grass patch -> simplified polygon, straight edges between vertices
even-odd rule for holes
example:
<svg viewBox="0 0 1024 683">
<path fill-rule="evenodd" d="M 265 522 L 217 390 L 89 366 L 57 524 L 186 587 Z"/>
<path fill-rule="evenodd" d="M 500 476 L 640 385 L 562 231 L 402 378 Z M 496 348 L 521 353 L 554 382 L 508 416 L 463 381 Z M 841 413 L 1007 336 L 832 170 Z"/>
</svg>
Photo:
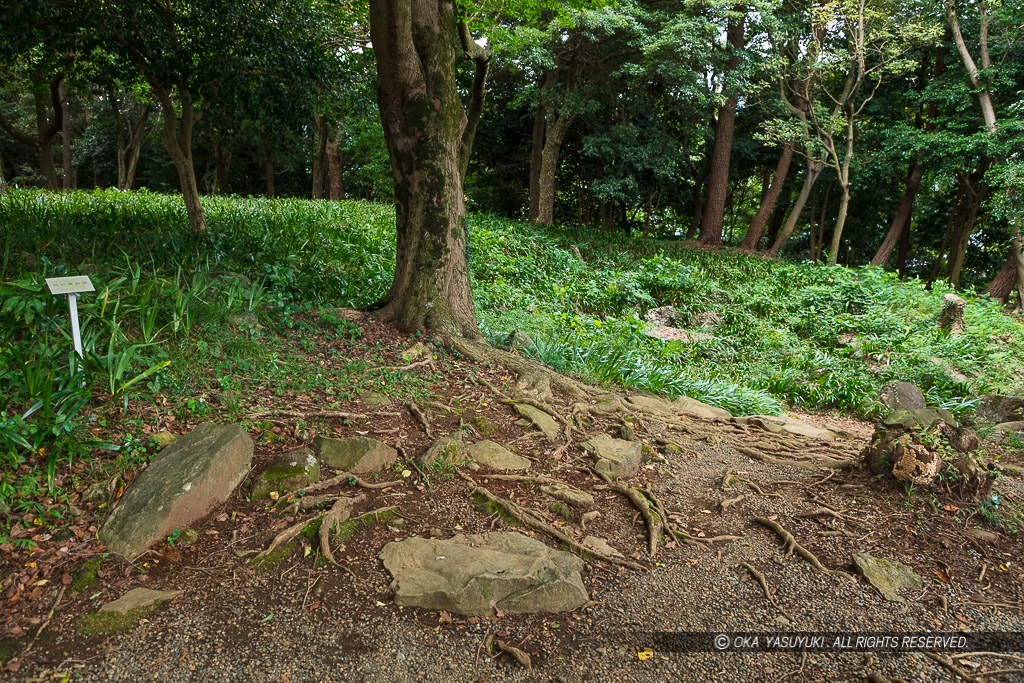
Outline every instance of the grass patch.
<svg viewBox="0 0 1024 683">
<path fill-rule="evenodd" d="M 263 557 L 255 558 L 249 561 L 249 566 L 258 572 L 267 572 L 272 570 L 292 557 L 297 549 L 297 545 L 293 542 L 282 545 Z"/>
<path fill-rule="evenodd" d="M 71 585 L 74 590 L 80 592 L 84 592 L 94 586 L 98 579 L 97 575 L 103 559 L 99 557 L 94 557 L 87 560 L 75 571 Z"/>
<path fill-rule="evenodd" d="M 144 617 L 161 604 L 157 600 L 154 604 L 135 608 L 123 614 L 116 611 L 100 611 L 85 615 L 78 620 L 77 625 L 80 632 L 84 635 L 110 635 L 133 627 Z"/>
</svg>

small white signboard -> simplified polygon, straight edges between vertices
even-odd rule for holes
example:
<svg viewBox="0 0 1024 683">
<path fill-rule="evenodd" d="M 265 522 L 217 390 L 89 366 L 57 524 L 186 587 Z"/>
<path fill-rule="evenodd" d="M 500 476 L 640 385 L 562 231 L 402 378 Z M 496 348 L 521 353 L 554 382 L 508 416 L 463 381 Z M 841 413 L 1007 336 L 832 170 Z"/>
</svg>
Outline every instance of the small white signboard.
<svg viewBox="0 0 1024 683">
<path fill-rule="evenodd" d="M 85 292 L 89 292 L 96 291 L 88 276 L 73 276 L 71 277 L 47 278 L 45 281 L 52 295 L 64 295 Z"/>
</svg>

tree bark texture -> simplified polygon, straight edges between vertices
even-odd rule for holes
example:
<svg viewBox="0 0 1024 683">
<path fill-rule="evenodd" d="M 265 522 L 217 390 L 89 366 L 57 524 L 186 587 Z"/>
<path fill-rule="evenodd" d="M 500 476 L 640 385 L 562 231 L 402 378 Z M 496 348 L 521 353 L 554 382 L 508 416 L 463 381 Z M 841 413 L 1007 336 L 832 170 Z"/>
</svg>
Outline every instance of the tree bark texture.
<svg viewBox="0 0 1024 683">
<path fill-rule="evenodd" d="M 328 128 L 326 122 L 317 112 L 313 116 L 316 135 L 316 146 L 313 157 L 312 166 L 312 180 L 311 197 L 315 200 L 323 199 L 324 193 L 324 179 L 326 156 L 326 150 L 328 142 Z"/>
<path fill-rule="evenodd" d="M 328 199 L 332 201 L 339 201 L 345 199 L 344 174 L 344 170 L 341 158 L 339 146 L 336 140 L 329 140 L 326 145 L 325 150 L 328 168 Z"/>
<path fill-rule="evenodd" d="M 203 232 L 206 228 L 206 221 L 201 207 L 192 154 L 192 135 L 193 127 L 198 117 L 188 91 L 181 87 L 178 92 L 181 107 L 180 124 L 176 122 L 175 108 L 169 90 L 154 80 L 150 80 L 150 84 L 160 101 L 164 120 L 164 128 L 162 143 L 171 158 L 177 172 L 190 227 L 195 232 Z"/>
<path fill-rule="evenodd" d="M 61 134 L 62 148 L 62 189 L 72 191 L 75 187 L 75 171 L 72 164 L 71 139 L 70 110 L 69 94 L 66 85 L 62 83 L 60 89 L 62 120 Z"/>
<path fill-rule="evenodd" d="M 553 225 L 553 212 L 556 187 L 556 178 L 561 147 L 564 137 L 575 117 L 571 114 L 563 114 L 558 116 L 550 116 L 545 127 L 545 137 L 541 155 L 541 161 L 538 179 L 538 210 L 536 222 L 542 225 Z"/>
<path fill-rule="evenodd" d="M 770 184 L 765 192 L 758 210 L 753 219 L 739 248 L 742 251 L 755 251 L 761 240 L 766 225 L 782 192 L 794 152 L 793 143 L 786 143 L 783 148 L 778 161 Z"/>
<path fill-rule="evenodd" d="M 824 166 L 821 161 L 810 161 L 803 185 L 781 231 L 767 253 L 769 257 L 776 258 L 792 233 L 814 185 Z"/>
<path fill-rule="evenodd" d="M 534 115 L 531 140 L 530 178 L 528 220 L 536 223 L 539 213 L 540 177 L 544 139 L 545 116 L 543 104 L 538 103 Z"/>
<path fill-rule="evenodd" d="M 456 12 L 452 0 L 416 0 L 404 1 L 370 0 L 371 37 L 377 62 L 379 109 L 390 159 L 395 193 L 397 241 L 395 274 L 388 293 L 379 303 L 381 316 L 411 329 L 472 338 L 480 338 L 472 302 L 466 256 L 467 236 L 460 164 L 465 116 L 456 88 L 455 73 Z"/>
<path fill-rule="evenodd" d="M 706 246 L 721 246 L 725 207 L 728 192 L 729 171 L 736 111 L 738 100 L 736 94 L 730 94 L 719 109 L 716 126 L 707 193 L 707 200 L 699 230 L 699 244 Z M 744 47 L 744 18 L 731 20 L 727 28 L 727 40 L 732 52 L 726 63 L 725 89 L 733 89 L 729 74 L 734 74 L 740 63 L 739 51 Z"/>
<path fill-rule="evenodd" d="M 985 157 L 970 176 L 961 173 L 960 183 L 963 191 L 958 194 L 959 200 L 955 208 L 954 219 L 949 258 L 947 264 L 947 279 L 953 286 L 958 286 L 971 233 L 973 232 L 979 210 L 987 192 L 987 185 L 984 181 L 984 176 L 992 159 Z"/>
</svg>

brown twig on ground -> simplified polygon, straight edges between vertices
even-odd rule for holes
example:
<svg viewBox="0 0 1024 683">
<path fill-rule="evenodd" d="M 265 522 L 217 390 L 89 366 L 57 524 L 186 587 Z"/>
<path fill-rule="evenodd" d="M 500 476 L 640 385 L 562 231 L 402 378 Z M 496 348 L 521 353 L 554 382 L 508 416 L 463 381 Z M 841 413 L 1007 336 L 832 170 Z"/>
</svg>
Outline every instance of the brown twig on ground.
<svg viewBox="0 0 1024 683">
<path fill-rule="evenodd" d="M 433 439 L 434 437 L 428 421 L 426 417 L 418 407 L 415 402 L 410 402 L 406 405 L 412 414 L 420 423 L 423 427 L 427 437 Z"/>
<path fill-rule="evenodd" d="M 934 661 L 969 683 L 981 683 L 980 680 L 970 675 L 947 658 L 932 652 L 922 651 L 921 653 Z"/>
<path fill-rule="evenodd" d="M 762 517 L 753 517 L 751 520 L 774 531 L 783 541 L 788 555 L 795 553 L 799 555 L 807 561 L 816 569 L 830 575 L 835 574 L 846 576 L 846 574 L 837 570 L 831 570 L 823 566 L 816 556 L 798 543 L 793 535 L 776 522 Z"/>
<path fill-rule="evenodd" d="M 393 371 L 406 371 L 425 366 L 430 365 L 434 362 L 432 357 L 418 361 L 402 366 L 390 366 L 373 368 L 369 371 L 378 371 L 382 370 Z"/>
<path fill-rule="evenodd" d="M 825 516 L 831 517 L 838 520 L 852 524 L 856 527 L 856 522 L 833 510 L 826 508 L 819 508 L 815 510 L 807 512 L 799 513 L 794 515 L 795 518 L 811 518 Z"/>
<path fill-rule="evenodd" d="M 634 570 L 643 570 L 644 566 L 632 561 L 603 554 L 590 548 L 585 548 L 576 540 L 547 523 L 539 514 L 514 502 L 496 495 L 486 488 L 478 484 L 468 475 L 463 472 L 459 472 L 460 476 L 472 485 L 471 493 L 482 496 L 492 503 L 499 506 L 507 513 L 525 526 L 549 536 L 565 544 L 574 552 L 582 556 L 590 555 L 608 563 L 621 565 Z"/>
<path fill-rule="evenodd" d="M 290 410 L 274 409 L 264 411 L 248 412 L 247 417 L 254 418 L 265 417 L 276 415 L 285 417 L 306 418 L 310 418 L 317 417 L 322 418 L 369 419 L 365 414 L 329 410 L 296 411 Z"/>
<path fill-rule="evenodd" d="M 409 457 L 402 444 L 400 442 L 396 444 L 395 448 L 402 459 L 410 463 L 415 470 L 419 473 L 424 483 L 428 489 L 433 488 L 424 470 L 416 463 L 415 459 Z"/>
<path fill-rule="evenodd" d="M 352 480 L 357 485 L 363 488 L 372 489 L 384 489 L 401 484 L 402 480 L 398 480 L 376 483 L 370 483 L 351 473 L 347 472 L 341 472 L 332 478 L 306 486 L 304 489 L 307 494 L 325 489 Z"/>
<path fill-rule="evenodd" d="M 342 498 L 336 501 L 330 510 L 322 516 L 318 533 L 318 537 L 322 553 L 331 565 L 337 566 L 338 564 L 331 550 L 331 537 L 335 530 L 335 526 L 344 523 L 350 517 L 352 508 L 356 503 L 365 499 L 365 495 L 361 493 L 358 497 Z"/>
<path fill-rule="evenodd" d="M 529 672 L 532 668 L 532 664 L 530 656 L 525 652 L 519 649 L 505 643 L 500 640 L 495 640 L 494 642 L 501 651 L 506 653 L 513 657 L 517 662 Z"/>
<path fill-rule="evenodd" d="M 534 483 L 544 485 L 569 485 L 556 479 L 544 476 L 513 475 L 511 474 L 485 474 L 480 477 L 484 479 L 492 479 L 512 481 L 520 481 L 528 483 Z"/>
<path fill-rule="evenodd" d="M 766 598 L 773 607 L 780 609 L 770 592 L 765 578 L 761 572 L 760 572 L 749 563 L 745 562 L 741 562 L 739 566 L 745 568 L 760 584 Z"/>
<path fill-rule="evenodd" d="M 742 494 L 733 498 L 727 499 L 720 501 L 719 505 L 723 513 L 731 506 L 743 501 L 747 496 L 744 494 Z"/>
</svg>

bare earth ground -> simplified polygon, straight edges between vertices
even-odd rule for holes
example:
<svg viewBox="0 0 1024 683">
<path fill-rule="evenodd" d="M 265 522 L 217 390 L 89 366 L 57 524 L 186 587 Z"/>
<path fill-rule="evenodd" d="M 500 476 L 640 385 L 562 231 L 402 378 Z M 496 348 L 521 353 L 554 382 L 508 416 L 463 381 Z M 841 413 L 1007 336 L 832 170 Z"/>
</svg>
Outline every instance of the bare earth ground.
<svg viewBox="0 0 1024 683">
<path fill-rule="evenodd" d="M 134 564 L 104 556 L 99 583 L 81 593 L 68 586 L 76 567 L 104 552 L 94 533 L 107 512 L 85 504 L 85 519 L 68 540 L 35 533 L 37 548 L 30 552 L 3 547 L 1 634 L 16 657 L 6 670 L 7 680 L 157 681 L 534 681 L 858 681 L 875 674 L 906 681 L 957 680 L 950 668 L 920 653 L 771 653 L 661 652 L 637 656 L 652 643 L 649 631 L 1024 632 L 1021 538 L 992 528 L 947 495 L 909 497 L 902 487 L 873 478 L 863 467 L 833 470 L 757 461 L 736 446 L 764 450 L 780 460 L 823 449 L 822 442 L 788 440 L 721 422 L 637 416 L 636 435 L 651 446 L 640 475 L 628 484 L 649 490 L 662 501 L 676 527 L 697 539 L 734 536 L 720 541 L 671 542 L 649 557 L 645 528 L 627 499 L 577 467 L 588 463 L 576 429 L 568 449 L 545 441 L 480 380 L 481 376 L 508 394 L 516 383 L 506 372 L 440 353 L 433 364 L 412 369 L 432 378 L 431 396 L 419 401 L 435 437 L 454 432 L 481 415 L 499 428 L 490 438 L 535 461 L 532 470 L 592 491 L 600 516 L 585 528 L 650 570 L 636 571 L 593 561 L 583 574 L 592 602 L 570 614 L 469 618 L 393 605 L 389 576 L 377 556 L 387 542 L 415 535 L 439 537 L 508 529 L 538 535 L 478 511 L 466 481 L 454 472 L 428 471 L 429 487 L 413 475 L 389 490 L 367 490 L 340 484 L 334 491 L 366 494 L 354 514 L 394 504 L 402 517 L 361 529 L 335 553 L 349 571 L 317 567 L 300 552 L 266 572 L 255 572 L 235 551 L 264 549 L 278 532 L 304 517 L 283 517 L 267 501 L 247 502 L 242 485 L 226 503 L 195 525 L 200 540 L 189 546 L 160 544 Z M 431 442 L 401 396 L 391 405 L 376 408 L 352 401 L 332 409 L 367 415 L 367 421 L 312 417 L 315 432 L 347 436 L 366 434 L 403 447 L 411 458 Z M 137 626 L 111 636 L 84 636 L 77 619 L 138 586 L 184 591 L 184 595 L 148 613 Z M 902 604 L 887 601 L 853 571 L 850 555 L 857 551 L 908 564 L 923 578 L 925 588 Z M 277 454 L 300 446 L 291 416 L 275 418 L 275 430 L 251 430 L 257 448 L 252 478 Z M 974 680 L 1024 680 L 1019 659 L 983 655 L 946 660 Z M 494 471 L 464 471 L 497 495 L 546 512 L 551 502 L 534 484 L 485 478 Z M 255 384 L 243 413 L 277 408 L 310 415 L 324 406 L 325 396 L 259 398 Z M 776 534 L 750 521 L 754 516 L 775 519 L 835 574 L 818 573 L 804 558 L 788 554 Z M 364 344 L 398 351 L 413 343 L 382 324 L 362 322 Z M 848 430 L 855 438 L 830 446 L 853 458 L 872 431 L 867 424 L 803 415 Z M 480 647 L 488 634 L 530 654 L 532 670 Z M 590 417 L 584 432 L 617 434 L 622 414 Z M 1020 479 L 1002 478 L 995 487 L 1004 501 L 1024 501 Z M 194 426 L 147 417 L 150 427 L 183 433 Z M 770 601 L 743 562 L 760 571 L 776 605 Z M 306 352 L 327 373 L 334 371 L 331 358 Z M 570 400 L 556 396 L 550 404 L 568 416 Z M 581 539 L 578 519 L 559 527 Z M 381 480 L 404 479 L 397 469 L 381 474 Z M 738 479 L 722 486 L 729 469 Z M 721 501 L 745 497 L 722 510 Z"/>
</svg>

